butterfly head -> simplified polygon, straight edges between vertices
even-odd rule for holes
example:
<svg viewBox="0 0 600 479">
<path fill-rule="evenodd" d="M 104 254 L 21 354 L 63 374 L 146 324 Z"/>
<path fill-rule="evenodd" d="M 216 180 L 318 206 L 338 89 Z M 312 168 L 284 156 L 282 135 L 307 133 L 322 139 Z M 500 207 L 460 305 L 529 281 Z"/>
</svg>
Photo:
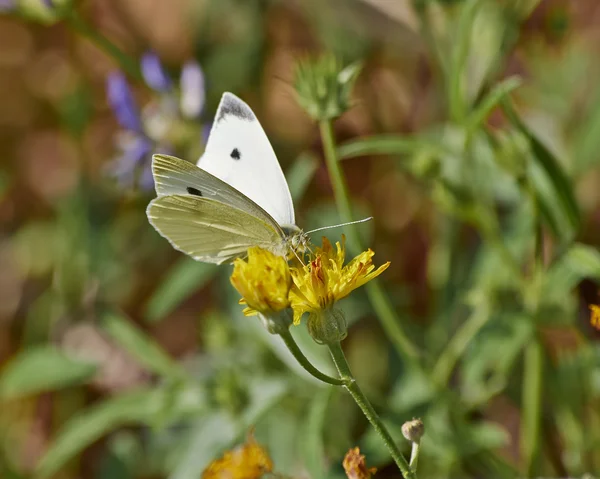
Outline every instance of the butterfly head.
<svg viewBox="0 0 600 479">
<path fill-rule="evenodd" d="M 304 253 L 308 249 L 309 239 L 307 234 L 295 225 L 281 225 L 282 228 L 285 234 L 286 238 L 285 242 L 286 244 L 286 250 L 293 255 L 296 253 Z"/>
</svg>

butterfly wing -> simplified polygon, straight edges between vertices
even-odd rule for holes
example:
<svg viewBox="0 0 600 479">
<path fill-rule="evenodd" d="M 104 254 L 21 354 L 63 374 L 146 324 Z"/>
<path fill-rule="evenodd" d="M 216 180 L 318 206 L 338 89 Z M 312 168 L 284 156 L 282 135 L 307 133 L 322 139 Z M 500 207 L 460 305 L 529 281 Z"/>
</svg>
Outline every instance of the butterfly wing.
<svg viewBox="0 0 600 479">
<path fill-rule="evenodd" d="M 210 133 L 205 153 L 198 162 L 198 166 L 227 183 L 245 195 L 261 207 L 281 225 L 295 225 L 295 219 L 292 199 L 287 183 L 272 147 L 258 120 L 247 104 L 231 93 L 224 93 L 217 111 L 214 123 Z"/>
<path fill-rule="evenodd" d="M 173 156 L 156 154 L 152 161 L 152 168 L 157 196 L 180 195 L 189 195 L 203 197 L 221 202 L 253 215 L 277 230 L 282 230 L 274 219 L 258 205 L 234 188 L 221 180 L 191 163 Z"/>
<path fill-rule="evenodd" d="M 159 197 L 151 201 L 147 209 L 147 215 L 150 222 L 158 232 L 170 242 L 174 248 L 190 256 L 199 261 L 220 264 L 245 255 L 249 247 L 259 246 L 272 251 L 284 247 L 284 239 L 281 233 L 271 225 L 253 215 L 232 206 L 213 199 L 188 195 L 169 195 Z"/>
</svg>

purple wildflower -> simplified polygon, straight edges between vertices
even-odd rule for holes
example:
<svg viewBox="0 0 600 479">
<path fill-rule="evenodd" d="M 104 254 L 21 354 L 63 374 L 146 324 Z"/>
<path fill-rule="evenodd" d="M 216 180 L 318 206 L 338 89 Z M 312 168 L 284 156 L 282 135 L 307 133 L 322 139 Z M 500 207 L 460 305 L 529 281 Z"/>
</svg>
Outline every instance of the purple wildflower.
<svg viewBox="0 0 600 479">
<path fill-rule="evenodd" d="M 0 0 L 0 13 L 7 13 L 12 11 L 16 9 L 16 1 L 14 0 Z"/>
<path fill-rule="evenodd" d="M 150 190 L 154 188 L 151 166 L 151 153 L 164 153 L 184 156 L 196 153 L 196 143 L 189 134 L 191 124 L 198 126 L 198 141 L 205 141 L 210 125 L 206 126 L 197 122 L 205 104 L 204 75 L 199 65 L 192 61 L 183 66 L 180 79 L 180 89 L 173 88 L 173 82 L 163 68 L 159 58 L 154 52 L 148 52 L 141 58 L 141 69 L 146 84 L 155 91 L 162 93 L 141 109 L 137 105 L 125 76 L 121 71 L 110 74 L 106 84 L 108 101 L 122 129 L 118 134 L 119 155 L 111 169 L 122 186 L 136 186 L 143 190 Z"/>
<path fill-rule="evenodd" d="M 154 52 L 146 52 L 141 59 L 141 68 L 142 74 L 147 85 L 153 89 L 160 92 L 167 92 L 172 88 L 172 84 L 171 80 L 165 71 L 159 58 Z"/>
<path fill-rule="evenodd" d="M 107 91 L 108 101 L 117 119 L 122 126 L 127 129 L 135 132 L 142 133 L 143 129 L 139 110 L 125 76 L 122 72 L 113 72 L 108 76 L 107 83 Z"/>
<path fill-rule="evenodd" d="M 205 102 L 205 84 L 203 72 L 199 64 L 194 61 L 190 61 L 185 64 L 182 69 L 180 80 L 181 97 L 180 98 L 180 109 L 184 117 L 191 119 L 197 118 L 201 115 Z"/>
</svg>

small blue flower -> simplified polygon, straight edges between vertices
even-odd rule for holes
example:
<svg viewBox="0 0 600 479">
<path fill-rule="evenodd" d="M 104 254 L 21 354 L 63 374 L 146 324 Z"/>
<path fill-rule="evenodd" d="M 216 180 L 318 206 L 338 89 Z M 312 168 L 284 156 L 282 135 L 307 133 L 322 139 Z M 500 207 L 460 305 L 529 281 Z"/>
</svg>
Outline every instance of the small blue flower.
<svg viewBox="0 0 600 479">
<path fill-rule="evenodd" d="M 171 80 L 165 71 L 159 58 L 154 52 L 147 52 L 142 56 L 141 63 L 141 68 L 142 74 L 147 85 L 159 92 L 167 92 L 172 89 L 172 84 Z"/>
<path fill-rule="evenodd" d="M 183 66 L 180 79 L 180 109 L 184 117 L 191 119 L 198 118 L 202 113 L 205 103 L 205 82 L 203 72 L 199 64 L 194 61 L 190 61 Z"/>
<path fill-rule="evenodd" d="M 117 119 L 122 126 L 127 129 L 135 132 L 142 133 L 143 129 L 139 110 L 125 76 L 122 72 L 114 72 L 108 75 L 107 84 L 107 91 L 108 101 Z"/>
</svg>

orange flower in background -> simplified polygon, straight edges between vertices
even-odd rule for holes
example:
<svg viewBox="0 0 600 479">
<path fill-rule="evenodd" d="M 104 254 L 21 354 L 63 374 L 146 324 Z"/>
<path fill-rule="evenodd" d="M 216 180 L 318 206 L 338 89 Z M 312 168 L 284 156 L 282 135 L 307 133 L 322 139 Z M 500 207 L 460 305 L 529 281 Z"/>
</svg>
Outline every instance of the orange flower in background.
<svg viewBox="0 0 600 479">
<path fill-rule="evenodd" d="M 230 451 L 226 451 L 222 457 L 212 462 L 202 474 L 202 479 L 260 479 L 263 475 L 272 471 L 273 465 L 271 460 L 266 450 L 256 442 L 252 432 L 250 432 L 245 443 Z"/>
<path fill-rule="evenodd" d="M 591 311 L 591 315 L 590 322 L 593 327 L 598 330 L 600 330 L 600 306 L 598 305 L 590 305 L 589 307 Z"/>
<path fill-rule="evenodd" d="M 365 456 L 360 454 L 360 449 L 356 446 L 348 451 L 345 456 L 342 464 L 345 472 L 348 479 L 370 479 L 372 475 L 374 475 L 377 470 L 376 468 L 367 468 Z"/>
</svg>

